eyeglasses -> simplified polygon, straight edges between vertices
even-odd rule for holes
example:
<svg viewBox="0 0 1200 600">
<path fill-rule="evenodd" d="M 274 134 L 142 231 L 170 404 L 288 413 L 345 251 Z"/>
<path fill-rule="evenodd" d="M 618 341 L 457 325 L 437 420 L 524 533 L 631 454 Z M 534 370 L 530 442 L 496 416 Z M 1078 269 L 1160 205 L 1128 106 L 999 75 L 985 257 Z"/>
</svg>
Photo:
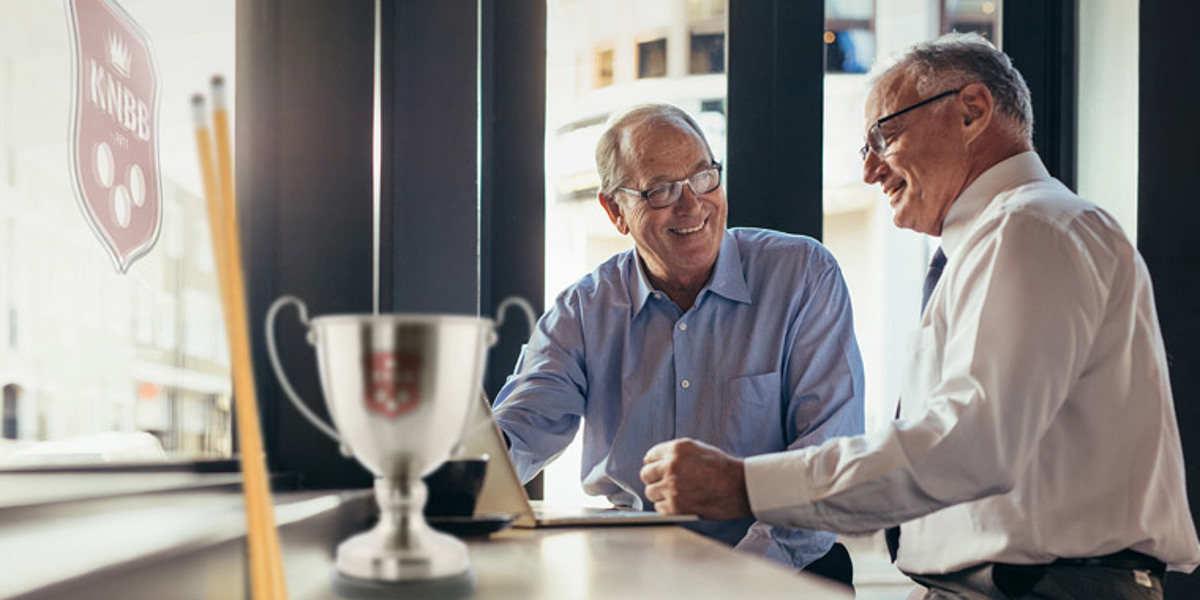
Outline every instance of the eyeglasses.
<svg viewBox="0 0 1200 600">
<path fill-rule="evenodd" d="M 682 180 L 658 185 L 643 191 L 618 186 L 617 190 L 642 197 L 652 208 L 659 209 L 669 207 L 678 201 L 682 195 L 682 186 L 686 183 L 694 195 L 703 195 L 711 192 L 720 186 L 722 165 L 714 161 L 709 167 Z"/>
<path fill-rule="evenodd" d="M 866 142 L 859 151 L 860 157 L 864 162 L 869 152 L 873 153 L 878 157 L 883 157 L 887 151 L 889 143 L 881 128 L 882 124 L 899 116 L 943 98 L 959 93 L 963 88 L 946 91 L 890 114 L 875 121 L 868 130 Z"/>
</svg>

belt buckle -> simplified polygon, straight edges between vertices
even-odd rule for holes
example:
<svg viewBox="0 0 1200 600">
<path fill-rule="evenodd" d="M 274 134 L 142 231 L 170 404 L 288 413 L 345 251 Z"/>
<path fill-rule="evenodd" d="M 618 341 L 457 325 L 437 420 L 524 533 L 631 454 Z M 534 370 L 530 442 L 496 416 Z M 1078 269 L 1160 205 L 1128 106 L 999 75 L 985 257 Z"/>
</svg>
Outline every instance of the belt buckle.
<svg viewBox="0 0 1200 600">
<path fill-rule="evenodd" d="M 1133 569 L 1134 583 L 1140 586 L 1153 589 L 1153 580 L 1151 577 L 1151 572 L 1147 569 Z"/>
</svg>

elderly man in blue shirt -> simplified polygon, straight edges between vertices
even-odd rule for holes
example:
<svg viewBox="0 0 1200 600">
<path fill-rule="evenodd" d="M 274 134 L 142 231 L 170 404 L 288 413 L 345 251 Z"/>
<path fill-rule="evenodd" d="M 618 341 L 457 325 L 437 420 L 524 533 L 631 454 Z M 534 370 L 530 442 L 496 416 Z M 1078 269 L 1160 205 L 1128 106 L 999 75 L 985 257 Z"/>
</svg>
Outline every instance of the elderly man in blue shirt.
<svg viewBox="0 0 1200 600">
<path fill-rule="evenodd" d="M 510 452 L 522 480 L 529 481 L 570 443 L 583 420 L 582 483 L 586 493 L 606 496 L 614 505 L 653 510 L 639 477 L 646 451 L 659 442 L 684 437 L 702 440 L 738 457 L 816 445 L 834 437 L 863 432 L 863 370 L 853 328 L 850 299 L 838 265 L 827 249 L 811 238 L 752 228 L 726 229 L 727 204 L 718 165 L 698 124 L 685 112 L 669 104 L 639 105 L 612 117 L 596 148 L 596 161 L 601 180 L 599 202 L 616 229 L 633 237 L 635 248 L 612 257 L 563 292 L 539 322 L 512 375 L 497 397 L 495 417 L 511 444 Z M 748 519 L 688 524 L 702 534 L 800 570 L 830 552 L 836 537 L 828 532 L 771 526 Z"/>
</svg>

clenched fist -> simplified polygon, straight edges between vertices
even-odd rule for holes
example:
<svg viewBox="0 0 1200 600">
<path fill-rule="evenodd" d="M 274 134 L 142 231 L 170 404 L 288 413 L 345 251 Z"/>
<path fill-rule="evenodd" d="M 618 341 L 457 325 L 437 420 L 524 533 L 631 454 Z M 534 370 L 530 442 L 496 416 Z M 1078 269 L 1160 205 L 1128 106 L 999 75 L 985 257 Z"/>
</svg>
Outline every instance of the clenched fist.
<svg viewBox="0 0 1200 600">
<path fill-rule="evenodd" d="M 650 449 L 644 457 L 644 465 L 639 475 L 645 484 L 646 497 L 655 503 L 655 511 L 667 514 L 695 514 L 705 520 L 726 520 L 752 516 L 745 484 L 743 462 L 710 445 L 691 439 L 684 438 L 661 443 Z"/>
</svg>

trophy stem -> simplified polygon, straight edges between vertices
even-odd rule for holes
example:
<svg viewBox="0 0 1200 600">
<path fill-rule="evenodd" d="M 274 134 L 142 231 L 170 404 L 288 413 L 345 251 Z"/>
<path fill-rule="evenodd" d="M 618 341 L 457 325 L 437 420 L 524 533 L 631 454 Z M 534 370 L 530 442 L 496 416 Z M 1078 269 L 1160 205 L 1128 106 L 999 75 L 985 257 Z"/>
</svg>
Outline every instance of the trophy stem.
<svg viewBox="0 0 1200 600">
<path fill-rule="evenodd" d="M 402 478 L 380 477 L 375 480 L 374 486 L 376 499 L 380 510 L 380 527 L 387 531 L 391 539 L 388 546 L 398 550 L 418 548 L 422 536 L 429 528 L 423 517 L 423 511 L 428 495 L 427 487 L 421 478 Z"/>
<path fill-rule="evenodd" d="M 431 529 L 424 519 L 423 510 L 427 495 L 426 487 L 414 469 L 405 469 L 404 473 L 412 477 L 380 477 L 375 480 L 375 497 L 380 510 L 380 519 L 373 529 L 351 538 L 339 545 L 337 553 L 337 570 L 344 575 L 359 579 L 397 582 L 438 579 L 463 575 L 470 569 L 465 545 L 456 538 Z"/>
</svg>

